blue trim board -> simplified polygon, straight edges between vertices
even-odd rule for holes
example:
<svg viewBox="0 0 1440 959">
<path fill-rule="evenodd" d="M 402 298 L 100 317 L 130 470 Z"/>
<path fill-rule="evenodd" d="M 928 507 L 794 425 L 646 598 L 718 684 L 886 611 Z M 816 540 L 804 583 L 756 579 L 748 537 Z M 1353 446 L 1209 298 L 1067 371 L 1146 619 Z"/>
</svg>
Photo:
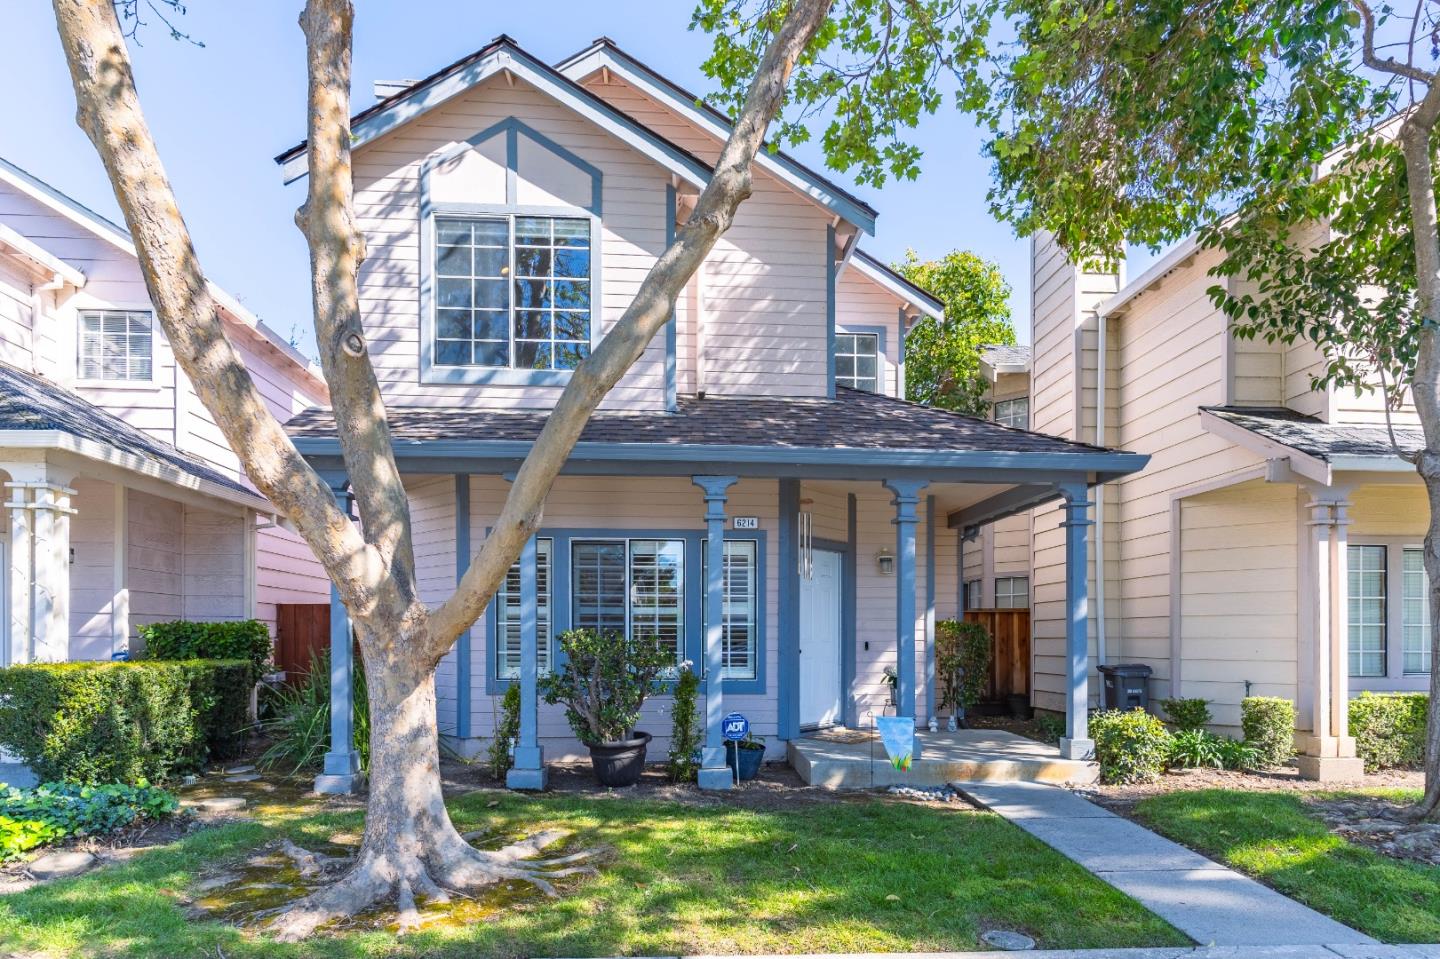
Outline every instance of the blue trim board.
<svg viewBox="0 0 1440 959">
<path fill-rule="evenodd" d="M 835 343 L 836 321 L 836 264 L 834 256 L 835 226 L 827 223 L 825 245 L 825 267 L 827 346 L 826 371 L 827 379 L 827 396 L 833 399 L 835 395 Z"/>
<path fill-rule="evenodd" d="M 702 545 L 708 535 L 705 529 L 608 528 L 541 528 L 534 539 L 552 539 L 551 598 L 551 640 L 571 627 L 570 589 L 571 579 L 571 541 L 586 539 L 667 539 L 684 541 L 684 658 L 699 665 L 703 652 L 703 635 L 701 629 L 703 591 L 702 568 Z M 767 693 L 766 656 L 767 602 L 761 601 L 757 608 L 756 643 L 756 676 L 752 679 L 724 679 L 723 693 L 737 695 L 754 695 Z M 514 680 L 496 678 L 494 660 L 499 622 L 496 599 L 492 598 L 486 609 L 483 629 L 485 657 L 486 693 L 501 696 Z M 755 541 L 757 545 L 757 583 L 761 590 L 769 590 L 767 554 L 768 530 L 726 530 L 724 538 L 731 541 Z M 563 654 L 552 644 L 552 654 L 557 665 L 563 661 Z"/>
<path fill-rule="evenodd" d="M 903 306 L 897 310 L 898 316 L 898 344 L 897 367 L 897 393 L 900 399 L 905 399 L 908 393 L 908 384 L 906 380 L 906 370 L 905 355 L 907 332 L 907 317 Z"/>
<path fill-rule="evenodd" d="M 473 678 L 471 663 L 471 651 L 472 633 L 475 628 L 474 623 L 460 634 L 456 643 L 456 736 L 463 738 L 469 737 L 471 733 L 471 685 Z M 470 535 L 471 502 L 470 493 L 470 476 L 466 474 L 455 474 L 455 549 L 457 586 L 471 563 Z"/>
<path fill-rule="evenodd" d="M 779 677 L 777 689 L 778 707 L 778 734 L 781 739 L 797 738 L 800 732 L 799 721 L 798 629 L 799 625 L 798 536 L 797 527 L 800 503 L 800 483 L 798 479 L 782 479 L 778 485 L 778 550 L 779 554 L 778 587 L 778 661 Z"/>
<path fill-rule="evenodd" d="M 665 403 L 667 411 L 674 411 L 677 407 L 677 341 L 678 335 L 676 315 L 672 309 L 666 325 L 665 336 L 666 355 L 665 366 Z M 677 201 L 675 186 L 671 183 L 666 185 L 665 212 L 665 244 L 667 249 L 674 243 L 676 231 Z"/>
<path fill-rule="evenodd" d="M 936 660 L 935 637 L 936 611 L 936 572 L 935 567 L 936 497 L 930 494 L 926 499 L 926 581 L 925 604 L 925 685 L 928 716 L 936 716 L 938 712 L 936 705 Z"/>
<path fill-rule="evenodd" d="M 843 715 L 846 726 L 850 728 L 859 728 L 858 702 L 855 693 L 855 682 L 857 654 L 857 607 L 858 561 L 857 550 L 858 506 L 856 493 L 849 493 L 847 497 L 847 542 L 843 560 L 842 580 L 842 657 Z"/>
</svg>

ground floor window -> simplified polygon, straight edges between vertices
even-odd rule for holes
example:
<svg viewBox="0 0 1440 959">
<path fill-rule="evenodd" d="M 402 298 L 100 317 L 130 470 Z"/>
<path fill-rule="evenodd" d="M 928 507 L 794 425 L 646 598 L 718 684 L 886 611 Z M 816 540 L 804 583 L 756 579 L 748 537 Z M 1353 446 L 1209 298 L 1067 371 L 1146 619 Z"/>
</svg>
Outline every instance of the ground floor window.
<svg viewBox="0 0 1440 959">
<path fill-rule="evenodd" d="M 518 561 L 510 569 L 496 597 L 496 677 L 503 679 L 516 679 L 520 676 L 521 660 L 521 567 Z M 537 539 L 537 662 L 541 676 L 551 669 L 553 640 L 551 625 L 551 580 L 553 539 Z"/>
<path fill-rule="evenodd" d="M 759 591 L 758 572 L 758 543 L 753 540 L 726 540 L 724 544 L 722 653 L 724 679 L 754 679 L 757 675 L 757 644 Z M 702 541 L 702 570 L 701 581 L 702 637 L 706 623 L 704 596 L 706 543 Z"/>
<path fill-rule="evenodd" d="M 1428 674 L 1431 669 L 1430 611 L 1428 577 L 1425 571 L 1423 549 L 1418 547 L 1407 547 L 1402 550 L 1403 602 L 1402 618 L 1403 670 L 1405 674 Z"/>
<path fill-rule="evenodd" d="M 998 577 L 995 581 L 995 608 L 1025 608 L 1029 606 L 1029 577 Z"/>
<path fill-rule="evenodd" d="M 982 602 L 982 585 L 980 579 L 974 579 L 964 582 L 964 605 L 966 609 L 976 609 L 981 608 Z"/>
<path fill-rule="evenodd" d="M 677 666 L 684 658 L 684 565 L 685 545 L 683 540 L 634 539 L 630 540 L 574 540 L 571 545 L 572 580 L 571 585 L 572 626 L 602 633 L 615 632 L 653 640 L 672 652 Z"/>
<path fill-rule="evenodd" d="M 1348 569 L 1349 667 L 1351 675 L 1358 678 L 1380 678 L 1428 674 L 1430 667 L 1428 578 L 1425 572 L 1421 546 L 1401 543 L 1352 543 L 1348 548 Z M 1392 648 L 1392 636 L 1400 637 L 1399 650 Z"/>
</svg>

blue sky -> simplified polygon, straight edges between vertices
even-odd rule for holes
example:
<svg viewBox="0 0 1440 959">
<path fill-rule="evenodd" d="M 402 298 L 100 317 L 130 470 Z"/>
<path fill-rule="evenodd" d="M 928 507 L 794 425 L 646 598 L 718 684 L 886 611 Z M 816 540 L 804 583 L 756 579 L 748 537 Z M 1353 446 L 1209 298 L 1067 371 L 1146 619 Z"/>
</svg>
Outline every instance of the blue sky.
<svg viewBox="0 0 1440 959">
<path fill-rule="evenodd" d="M 305 77 L 298 0 L 253 0 L 243 3 L 194 0 L 178 23 L 205 46 L 173 41 L 153 16 L 132 51 L 142 103 L 208 274 L 282 334 L 298 328 L 301 348 L 311 349 L 306 249 L 291 217 L 303 197 L 303 183 L 284 187 L 272 156 L 303 138 Z M 540 0 L 502 4 L 435 0 L 361 0 L 357 14 L 354 65 L 356 110 L 370 103 L 373 80 L 422 77 L 506 32 L 536 55 L 554 62 L 605 34 L 654 68 L 697 93 L 712 89 L 698 68 L 708 49 L 708 36 L 687 31 L 691 4 L 686 0 L 577 2 Z M 887 261 L 899 258 L 908 246 L 931 258 L 955 248 L 969 249 L 999 264 L 1014 289 L 1012 308 L 1023 340 L 1029 306 L 1028 244 L 990 216 L 985 201 L 990 165 L 979 155 L 980 135 L 969 119 L 946 107 L 919 130 L 915 140 L 925 151 L 920 179 L 854 190 L 880 211 L 877 233 L 862 246 Z M 48 3 L 8 4 L 0 37 L 0 76 L 9 92 L 0 129 L 0 155 L 117 221 L 117 207 L 96 154 L 74 122 L 73 94 Z M 823 166 L 819 151 L 808 144 L 795 152 L 806 162 Z M 844 174 L 832 174 L 841 183 L 854 186 Z"/>
</svg>

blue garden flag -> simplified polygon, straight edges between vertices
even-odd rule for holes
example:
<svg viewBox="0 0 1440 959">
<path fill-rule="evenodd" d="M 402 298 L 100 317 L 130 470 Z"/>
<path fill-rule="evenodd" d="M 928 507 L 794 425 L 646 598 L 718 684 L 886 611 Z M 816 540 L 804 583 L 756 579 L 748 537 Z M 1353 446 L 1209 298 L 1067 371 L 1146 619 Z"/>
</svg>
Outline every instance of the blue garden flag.
<svg viewBox="0 0 1440 959">
<path fill-rule="evenodd" d="M 910 770 L 915 744 L 915 721 L 913 717 L 876 717 L 876 722 L 881 741 L 894 769 L 904 772 Z"/>
</svg>

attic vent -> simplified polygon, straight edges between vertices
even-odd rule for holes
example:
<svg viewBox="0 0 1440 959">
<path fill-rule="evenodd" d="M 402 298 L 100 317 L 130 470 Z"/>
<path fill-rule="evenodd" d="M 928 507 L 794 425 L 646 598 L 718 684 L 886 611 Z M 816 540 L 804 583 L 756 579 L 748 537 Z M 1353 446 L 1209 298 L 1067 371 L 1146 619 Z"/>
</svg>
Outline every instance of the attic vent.
<svg viewBox="0 0 1440 959">
<path fill-rule="evenodd" d="M 373 92 L 377 101 L 383 100 L 415 84 L 417 80 L 400 80 L 390 81 L 380 80 L 373 83 Z"/>
</svg>

